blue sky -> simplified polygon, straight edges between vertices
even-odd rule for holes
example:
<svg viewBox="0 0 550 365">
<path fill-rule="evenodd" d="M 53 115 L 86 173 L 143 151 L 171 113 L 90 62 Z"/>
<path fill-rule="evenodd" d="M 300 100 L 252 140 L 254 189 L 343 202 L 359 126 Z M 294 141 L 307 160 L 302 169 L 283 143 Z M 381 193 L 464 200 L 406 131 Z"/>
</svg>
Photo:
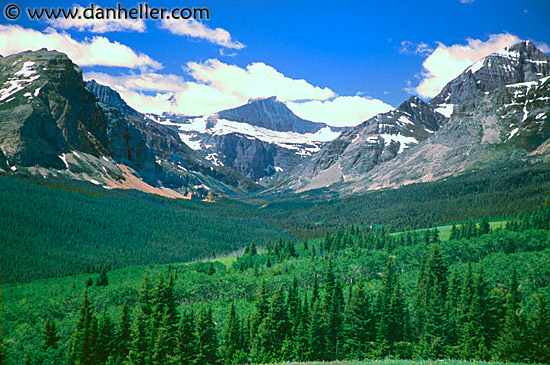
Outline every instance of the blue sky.
<svg viewBox="0 0 550 365">
<path fill-rule="evenodd" d="M 148 5 L 167 8 L 182 7 L 209 7 L 211 20 L 191 23 L 182 20 L 163 23 L 159 21 L 93 23 L 31 21 L 24 15 L 12 22 L 0 15 L 0 54 L 6 55 L 28 49 L 55 48 L 66 53 L 84 69 L 85 78 L 94 78 L 118 90 L 131 105 L 143 112 L 171 111 L 194 115 L 210 113 L 244 103 L 250 98 L 276 95 L 300 116 L 337 125 L 354 125 L 374 114 L 397 106 L 413 94 L 429 99 L 448 81 L 471 63 L 498 49 L 522 39 L 532 40 L 543 52 L 550 53 L 550 0 L 506 1 L 479 0 L 401 1 L 351 1 L 341 6 L 332 1 L 228 1 L 153 1 Z M 22 8 L 44 6 L 46 2 L 11 0 Z M 74 3 L 86 7 L 90 3 L 75 1 L 56 1 L 56 6 L 71 7 Z M 116 7 L 117 1 L 95 1 L 98 6 Z M 137 2 L 121 1 L 126 8 L 136 6 Z"/>
</svg>

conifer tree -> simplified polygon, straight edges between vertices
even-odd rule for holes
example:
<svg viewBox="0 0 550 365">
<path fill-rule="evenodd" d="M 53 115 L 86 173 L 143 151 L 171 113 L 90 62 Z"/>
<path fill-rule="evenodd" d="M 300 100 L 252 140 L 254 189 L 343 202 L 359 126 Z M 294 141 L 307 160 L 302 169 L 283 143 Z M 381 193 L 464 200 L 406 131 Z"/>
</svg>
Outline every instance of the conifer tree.
<svg viewBox="0 0 550 365">
<path fill-rule="evenodd" d="M 117 355 L 119 359 L 125 359 L 128 354 L 130 344 L 131 340 L 131 323 L 129 311 L 129 307 L 127 302 L 125 302 L 122 308 L 121 314 L 118 325 L 118 334 Z"/>
<path fill-rule="evenodd" d="M 231 305 L 230 312 L 227 318 L 225 326 L 222 333 L 222 346 L 220 350 L 220 354 L 225 364 L 233 364 L 233 361 L 237 352 L 242 349 L 242 340 L 240 324 L 237 314 L 236 314 L 233 302 Z"/>
<path fill-rule="evenodd" d="M 77 365 L 92 365 L 98 363 L 97 352 L 97 341 L 98 337 L 97 328 L 97 321 L 90 303 L 88 299 L 87 291 L 85 289 L 83 301 L 79 310 L 79 317 L 77 321 L 75 332 L 73 334 L 69 350 L 69 363 Z"/>
<path fill-rule="evenodd" d="M 550 363 L 550 312 L 548 309 L 548 304 L 540 294 L 537 298 L 537 307 L 530 319 L 529 334 L 530 332 L 529 343 L 531 348 L 530 361 L 541 363 Z"/>
<path fill-rule="evenodd" d="M 141 365 L 149 364 L 151 361 L 153 342 L 153 337 L 152 326 L 150 317 L 143 310 L 143 306 L 138 306 L 134 313 L 134 320 L 131 329 L 131 336 L 132 340 L 130 344 L 127 358 L 130 364 Z"/>
<path fill-rule="evenodd" d="M 519 309 L 520 300 L 518 290 L 516 271 L 514 269 L 510 281 L 506 304 L 506 313 L 503 327 L 499 339 L 496 344 L 499 359 L 503 361 L 516 362 L 520 362 L 524 359 L 526 347 L 524 325 Z"/>
<path fill-rule="evenodd" d="M 192 310 L 188 309 L 181 317 L 177 333 L 177 337 L 176 346 L 177 346 L 176 353 L 177 364 L 182 365 L 188 365 L 192 364 L 195 357 L 195 340 L 194 336 L 195 330 L 195 325 L 194 316 Z"/>
<path fill-rule="evenodd" d="M 307 360 L 325 360 L 325 339 L 324 332 L 323 319 L 321 315 L 321 309 L 319 300 L 315 300 L 312 307 L 309 331 L 308 335 L 309 345 L 308 356 Z"/>
<path fill-rule="evenodd" d="M 53 348 L 57 348 L 57 342 L 62 338 L 58 335 L 56 326 L 54 321 L 50 321 L 49 317 L 46 321 L 44 328 L 42 332 L 42 336 L 44 340 L 44 344 L 42 348 L 47 349 L 51 347 Z"/>
<path fill-rule="evenodd" d="M 105 266 L 102 266 L 98 277 L 95 284 L 97 286 L 106 286 L 109 284 L 107 274 L 107 268 L 106 270 Z"/>
<path fill-rule="evenodd" d="M 344 346 L 343 351 L 346 357 L 350 359 L 364 359 L 370 350 L 369 343 L 373 338 L 373 321 L 370 302 L 361 281 L 354 290 L 352 296 L 346 309 L 343 330 Z"/>
<path fill-rule="evenodd" d="M 211 276 L 212 275 L 216 272 L 216 270 L 212 262 L 210 262 L 207 270 L 207 275 Z"/>
<path fill-rule="evenodd" d="M 267 357 L 262 360 L 269 362 L 279 360 L 280 351 L 284 340 L 289 334 L 287 330 L 288 326 L 288 312 L 284 300 L 284 295 L 282 286 L 274 292 L 274 293 L 271 299 L 266 317 L 264 321 L 264 325 L 263 332 L 259 333 L 262 353 Z"/>
<path fill-rule="evenodd" d="M 99 363 L 102 364 L 106 363 L 108 358 L 115 352 L 117 343 L 117 336 L 115 326 L 111 320 L 109 315 L 105 308 L 99 325 L 97 350 Z"/>
<path fill-rule="evenodd" d="M 197 364 L 215 364 L 218 362 L 217 349 L 217 340 L 216 333 L 212 317 L 212 313 L 210 308 L 206 309 L 202 305 L 196 318 L 195 331 L 195 357 L 194 362 Z"/>
</svg>

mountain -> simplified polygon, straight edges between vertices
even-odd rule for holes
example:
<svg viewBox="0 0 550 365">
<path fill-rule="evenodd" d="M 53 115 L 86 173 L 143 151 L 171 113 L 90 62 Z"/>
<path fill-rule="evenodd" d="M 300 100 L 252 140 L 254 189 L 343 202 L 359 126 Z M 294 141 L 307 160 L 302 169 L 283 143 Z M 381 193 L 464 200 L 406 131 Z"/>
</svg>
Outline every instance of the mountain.
<svg viewBox="0 0 550 365">
<path fill-rule="evenodd" d="M 114 90 L 93 82 L 85 83 L 82 78 L 82 71 L 64 54 L 43 49 L 35 52 L 27 52 L 0 58 L 0 151 L 0 169 L 14 173 L 68 178 L 87 181 L 109 188 L 133 188 L 172 197 L 195 196 L 203 197 L 210 193 L 227 193 L 257 189 L 257 184 L 230 168 L 218 167 L 200 156 L 181 141 L 177 129 L 155 123 L 128 106 Z"/>
<path fill-rule="evenodd" d="M 452 105 L 459 105 L 482 96 L 487 92 L 497 89 L 506 85 L 535 81 L 550 74 L 550 58 L 536 48 L 532 42 L 525 41 L 500 50 L 476 62 L 470 66 L 456 78 L 448 83 L 437 96 L 430 101 L 430 105 L 442 110 L 447 109 L 452 111 Z"/>
<path fill-rule="evenodd" d="M 416 97 L 411 97 L 397 108 L 389 112 L 380 114 L 367 120 L 359 125 L 344 132 L 337 138 L 327 144 L 309 160 L 305 161 L 292 172 L 289 180 L 291 185 L 298 190 L 307 190 L 321 187 L 325 187 L 337 182 L 355 179 L 362 176 L 377 165 L 390 160 L 403 153 L 412 146 L 427 139 L 437 131 L 446 120 L 444 116 L 436 111 L 430 106 Z"/>
<path fill-rule="evenodd" d="M 283 103 L 278 101 L 275 96 L 267 98 L 262 98 L 250 99 L 247 104 L 235 108 L 229 109 L 216 113 L 218 118 L 241 123 L 246 123 L 255 126 L 282 132 L 294 132 L 302 134 L 309 133 L 314 133 L 324 128 L 328 127 L 328 125 L 305 120 L 297 116 Z"/>
<path fill-rule="evenodd" d="M 288 170 L 316 152 L 327 142 L 332 140 L 338 136 L 342 128 L 329 127 L 328 125 L 304 120 L 295 115 L 285 104 L 272 97 L 265 99 L 252 99 L 246 104 L 239 107 L 200 117 L 189 117 L 167 114 L 161 116 L 149 115 L 151 119 L 163 125 L 172 126 L 178 129 L 180 138 L 192 148 L 216 165 L 230 167 L 253 180 L 260 182 L 274 173 Z"/>
<path fill-rule="evenodd" d="M 548 122 L 550 92 L 548 78 L 550 74 L 550 58 L 535 48 L 531 42 L 525 41 L 496 52 L 473 64 L 443 88 L 440 94 L 427 103 L 413 97 L 391 112 L 378 115 L 347 131 L 324 147 L 313 157 L 299 166 L 286 177 L 278 188 L 301 191 L 331 186 L 340 191 L 350 192 L 400 186 L 405 184 L 437 180 L 471 171 L 513 158 L 529 158 L 533 161 L 546 159 L 550 137 Z"/>
<path fill-rule="evenodd" d="M 12 171 L 16 171 L 19 167 L 33 167 L 37 165 L 47 168 L 63 170 L 67 167 L 59 156 L 72 150 L 78 150 L 97 157 L 107 153 L 107 137 L 106 118 L 95 101 L 95 97 L 85 89 L 82 79 L 82 71 L 63 54 L 56 52 L 49 52 L 44 49 L 36 52 L 24 52 L 20 54 L 0 58 L 0 120 L 0 146 L 2 158 Z"/>
</svg>

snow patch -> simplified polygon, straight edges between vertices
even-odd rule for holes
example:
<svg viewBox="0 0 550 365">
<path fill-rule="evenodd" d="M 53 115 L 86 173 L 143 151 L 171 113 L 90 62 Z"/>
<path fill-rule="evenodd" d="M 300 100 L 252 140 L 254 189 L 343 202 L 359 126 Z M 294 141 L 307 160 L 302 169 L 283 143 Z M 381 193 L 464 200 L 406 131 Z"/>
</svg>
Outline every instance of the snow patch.
<svg viewBox="0 0 550 365">
<path fill-rule="evenodd" d="M 473 73 L 475 73 L 481 69 L 483 67 L 484 63 L 484 59 L 481 59 L 470 66 L 467 70 L 467 71 L 469 70 Z"/>
<path fill-rule="evenodd" d="M 400 116 L 398 119 L 398 123 L 400 122 L 404 124 L 408 124 L 413 125 L 414 123 L 407 118 L 403 116 Z"/>
<path fill-rule="evenodd" d="M 384 140 L 385 146 L 388 146 L 392 141 L 398 143 L 399 143 L 399 149 L 398 154 L 401 154 L 406 148 L 410 147 L 411 144 L 417 144 L 418 142 L 415 138 L 411 137 L 407 137 L 399 134 L 395 135 L 391 134 L 380 134 L 380 135 Z"/>
<path fill-rule="evenodd" d="M 34 96 L 37 97 L 39 95 L 41 88 L 40 86 L 39 88 L 37 88 L 34 92 Z"/>
<path fill-rule="evenodd" d="M 514 128 L 510 133 L 507 139 L 508 140 L 510 139 L 518 133 L 519 129 L 520 128 Z"/>
<path fill-rule="evenodd" d="M 97 185 L 101 185 L 101 183 L 94 179 L 90 179 L 89 181 L 94 184 Z"/>
<path fill-rule="evenodd" d="M 454 108 L 455 105 L 453 104 L 441 104 L 434 110 L 437 112 L 443 115 L 447 118 L 450 118 L 451 114 L 452 115 Z"/>
<path fill-rule="evenodd" d="M 224 166 L 224 165 L 219 159 L 219 157 L 217 153 L 209 153 L 205 158 L 211 162 L 212 162 L 213 165 L 218 166 Z"/>
<path fill-rule="evenodd" d="M 36 69 L 35 71 L 32 67 L 36 64 L 35 63 L 31 61 L 28 61 L 24 63 L 23 66 L 20 71 L 16 72 L 15 74 L 16 76 L 20 76 L 29 77 L 36 73 Z"/>
<path fill-rule="evenodd" d="M 69 169 L 69 165 L 66 159 L 66 157 L 65 153 L 64 153 L 60 155 L 59 154 L 60 160 L 61 158 L 64 163 L 67 169 Z"/>
</svg>

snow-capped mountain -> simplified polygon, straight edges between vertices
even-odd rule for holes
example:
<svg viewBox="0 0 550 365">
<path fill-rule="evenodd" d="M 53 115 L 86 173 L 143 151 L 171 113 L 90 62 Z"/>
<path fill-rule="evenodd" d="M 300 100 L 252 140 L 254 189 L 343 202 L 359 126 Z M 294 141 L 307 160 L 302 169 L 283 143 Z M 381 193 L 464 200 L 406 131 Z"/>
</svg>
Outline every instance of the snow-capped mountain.
<svg viewBox="0 0 550 365">
<path fill-rule="evenodd" d="M 535 81 L 546 76 L 550 75 L 550 58 L 536 48 L 532 42 L 526 41 L 500 50 L 476 62 L 467 68 L 456 78 L 448 83 L 437 96 L 430 101 L 430 105 L 434 106 L 440 112 L 449 117 L 455 105 L 459 105 L 485 95 L 486 92 L 494 90 L 506 85 Z"/>
<path fill-rule="evenodd" d="M 126 104 L 115 91 L 94 82 L 84 83 L 81 70 L 64 54 L 43 49 L 35 52 L 31 51 L 0 58 L 0 169 L 13 173 L 84 180 L 108 188 L 132 188 L 173 197 L 205 196 L 210 192 L 227 193 L 237 190 L 257 189 L 257 184 L 232 169 L 216 166 L 202 157 L 180 140 L 177 129 L 152 122 Z"/>
<path fill-rule="evenodd" d="M 550 138 L 550 76 L 534 81 L 508 85 L 489 92 L 485 95 L 457 107 L 448 122 L 432 137 L 385 164 L 379 165 L 367 174 L 346 186 L 351 191 L 395 187 L 406 184 L 438 180 L 488 166 L 498 162 L 504 162 L 519 158 L 525 159 L 532 155 L 548 155 L 548 142 Z"/>
<path fill-rule="evenodd" d="M 324 144 L 338 137 L 340 128 L 331 127 L 323 123 L 316 123 L 299 118 L 282 102 L 277 101 L 275 97 L 261 99 L 251 99 L 247 104 L 202 117 L 184 117 L 166 114 L 161 116 L 148 115 L 149 118 L 161 124 L 178 128 L 180 138 L 189 146 L 202 154 L 214 164 L 231 167 L 254 180 L 259 180 L 276 172 L 286 171 L 295 166 L 304 159 L 319 151 Z"/>
<path fill-rule="evenodd" d="M 437 180 L 490 165 L 496 162 L 512 158 L 527 158 L 531 155 L 548 155 L 549 149 L 550 127 L 548 123 L 550 112 L 550 58 L 535 48 L 531 42 L 526 41 L 496 52 L 470 66 L 460 75 L 445 86 L 439 95 L 427 104 L 411 98 L 394 111 L 379 115 L 346 132 L 323 148 L 318 154 L 291 173 L 284 186 L 300 191 L 329 186 L 348 192 L 399 186 L 404 184 Z M 406 131 L 413 126 L 417 126 L 416 133 Z M 422 112 L 414 114 L 419 105 Z M 388 124 L 391 134 L 385 131 Z M 412 124 L 404 122 L 407 117 Z"/>
<path fill-rule="evenodd" d="M 434 111 L 432 107 L 416 97 L 412 97 L 390 112 L 380 114 L 342 133 L 339 137 L 327 144 L 309 160 L 303 162 L 291 175 L 290 180 L 296 181 L 292 185 L 299 190 L 325 187 L 337 182 L 344 182 L 360 177 L 372 169 L 378 164 L 388 161 L 403 153 L 409 148 L 428 138 L 435 133 L 447 119 L 441 114 Z"/>
</svg>

